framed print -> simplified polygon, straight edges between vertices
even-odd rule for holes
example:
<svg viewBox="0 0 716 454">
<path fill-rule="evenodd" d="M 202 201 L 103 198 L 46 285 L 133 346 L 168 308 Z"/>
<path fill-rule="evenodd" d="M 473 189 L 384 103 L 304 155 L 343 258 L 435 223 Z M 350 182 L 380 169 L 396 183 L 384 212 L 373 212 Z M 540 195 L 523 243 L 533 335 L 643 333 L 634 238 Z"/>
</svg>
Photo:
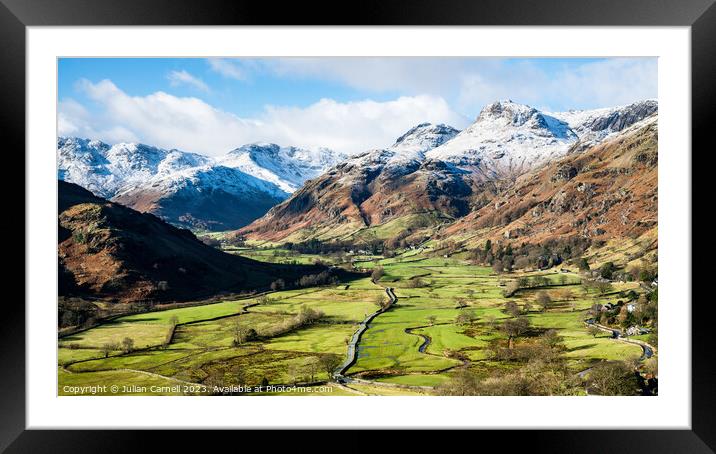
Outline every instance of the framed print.
<svg viewBox="0 0 716 454">
<path fill-rule="evenodd" d="M 704 268 L 692 260 L 692 232 L 692 150 L 706 148 L 713 101 L 715 8 L 712 1 L 670 2 L 366 2 L 341 15 L 328 3 L 278 8 L 245 2 L 147 4 L 71 1 L 59 3 L 2 1 L 4 82 L 8 169 L 25 168 L 24 207 L 12 207 L 9 224 L 25 213 L 25 306 L 5 305 L 2 446 L 10 452 L 126 450 L 141 439 L 161 436 L 141 429 L 478 429 L 497 442 L 507 429 L 521 430 L 516 446 L 558 451 L 602 452 L 606 445 L 647 452 L 713 452 L 709 326 L 712 306 L 693 296 L 692 275 Z M 197 432 L 176 431 L 173 441 L 183 444 Z"/>
</svg>

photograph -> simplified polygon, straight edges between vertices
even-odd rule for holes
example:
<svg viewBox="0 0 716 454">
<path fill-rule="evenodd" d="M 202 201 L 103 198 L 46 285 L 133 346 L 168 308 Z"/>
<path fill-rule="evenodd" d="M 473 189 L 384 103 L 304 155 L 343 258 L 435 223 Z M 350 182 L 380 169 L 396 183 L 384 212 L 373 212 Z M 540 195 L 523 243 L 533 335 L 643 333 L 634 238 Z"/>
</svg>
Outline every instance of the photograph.
<svg viewBox="0 0 716 454">
<path fill-rule="evenodd" d="M 657 57 L 504 57 L 437 56 L 57 57 L 56 182 L 57 238 L 57 397 L 67 396 L 518 396 L 658 396 L 658 340 L 659 70 Z"/>
</svg>

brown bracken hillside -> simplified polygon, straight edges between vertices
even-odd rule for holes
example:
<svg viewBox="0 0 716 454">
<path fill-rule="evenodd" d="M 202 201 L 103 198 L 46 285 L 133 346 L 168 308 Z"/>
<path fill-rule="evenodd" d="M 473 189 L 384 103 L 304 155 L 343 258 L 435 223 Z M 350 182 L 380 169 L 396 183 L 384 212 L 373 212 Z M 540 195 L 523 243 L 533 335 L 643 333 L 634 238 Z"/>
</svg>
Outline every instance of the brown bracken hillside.
<svg viewBox="0 0 716 454">
<path fill-rule="evenodd" d="M 59 232 L 58 239 L 59 285 L 60 295 L 106 298 L 119 302 L 148 300 L 167 301 L 184 301 L 225 292 L 234 292 L 266 289 L 271 282 L 279 278 L 291 283 L 303 275 L 321 272 L 322 267 L 281 265 L 259 262 L 222 252 L 201 242 L 189 231 L 172 226 L 151 214 L 141 213 L 95 196 L 78 185 L 59 181 L 58 212 Z"/>
</svg>

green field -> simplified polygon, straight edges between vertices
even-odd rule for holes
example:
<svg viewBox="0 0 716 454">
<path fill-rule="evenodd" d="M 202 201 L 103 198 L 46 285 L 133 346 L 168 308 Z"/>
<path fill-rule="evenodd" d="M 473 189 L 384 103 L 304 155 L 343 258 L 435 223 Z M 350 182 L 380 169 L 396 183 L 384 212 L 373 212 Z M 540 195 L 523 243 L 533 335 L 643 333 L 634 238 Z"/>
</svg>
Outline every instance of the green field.
<svg viewBox="0 0 716 454">
<path fill-rule="evenodd" d="M 257 297 L 120 317 L 93 328 L 60 339 L 58 353 L 58 394 L 71 395 L 75 387 L 116 384 L 137 386 L 124 394 L 152 394 L 151 386 L 165 391 L 158 394 L 212 394 L 222 387 L 241 385 L 300 385 L 285 391 L 265 391 L 260 395 L 429 395 L 429 389 L 449 381 L 457 371 L 467 369 L 486 376 L 495 372 L 515 370 L 519 363 L 493 358 L 493 348 L 508 345 L 508 337 L 498 326 L 512 317 L 505 309 L 505 303 L 512 300 L 519 308 L 532 307 L 526 314 L 531 326 L 529 331 L 514 341 L 517 346 L 529 346 L 548 330 L 556 330 L 564 347 L 561 354 L 573 375 L 599 362 L 641 356 L 641 347 L 610 339 L 606 334 L 591 336 L 584 323 L 587 310 L 596 302 L 604 303 L 615 300 L 615 294 L 590 293 L 579 284 L 579 275 L 552 271 L 496 275 L 491 268 L 471 265 L 457 256 L 448 258 L 425 256 L 432 246 L 428 242 L 421 248 L 411 249 L 394 258 L 356 258 L 355 267 L 367 270 L 382 265 L 384 273 L 377 285 L 367 277 L 330 286 L 280 291 L 269 294 L 269 302 L 257 305 Z M 385 294 L 385 287 L 393 287 L 399 301 L 371 322 L 357 346 L 357 361 L 347 371 L 346 376 L 369 381 L 332 384 L 327 370 L 319 365 L 327 356 L 346 357 L 348 342 L 362 320 L 377 309 L 376 300 Z M 268 261 L 288 259 L 310 264 L 319 256 L 285 256 L 273 248 L 245 249 L 234 253 Z M 525 276 L 546 276 L 548 285 L 540 289 L 520 290 L 507 299 L 502 295 L 508 281 Z M 319 321 L 296 327 L 290 324 L 301 311 L 309 308 L 323 314 Z M 239 345 L 234 344 L 236 324 L 254 331 L 258 336 Z M 546 311 L 537 306 L 538 293 L 547 291 L 552 301 Z M 133 339 L 131 352 L 118 347 L 126 337 Z M 614 292 L 634 288 L 637 284 L 615 284 Z M 309 383 L 329 382 L 324 387 L 305 391 Z M 191 384 L 203 385 L 203 391 L 191 388 Z M 282 332 L 275 327 L 290 326 Z"/>
</svg>

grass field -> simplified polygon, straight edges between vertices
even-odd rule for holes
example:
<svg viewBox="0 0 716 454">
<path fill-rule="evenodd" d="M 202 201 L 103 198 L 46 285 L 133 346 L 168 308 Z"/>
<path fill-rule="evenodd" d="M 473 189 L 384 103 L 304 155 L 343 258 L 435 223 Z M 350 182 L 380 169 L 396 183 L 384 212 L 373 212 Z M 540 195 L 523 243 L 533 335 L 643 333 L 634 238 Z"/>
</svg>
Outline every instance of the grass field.
<svg viewBox="0 0 716 454">
<path fill-rule="evenodd" d="M 516 367 L 512 363 L 496 360 L 490 356 L 490 345 L 507 345 L 507 336 L 496 327 L 511 316 L 504 309 L 506 301 L 514 301 L 520 308 L 531 307 L 527 314 L 533 328 L 519 342 L 529 343 L 531 338 L 551 328 L 561 336 L 567 365 L 575 374 L 599 361 L 640 357 L 641 347 L 612 340 L 605 334 L 591 336 L 584 323 L 587 310 L 596 302 L 604 303 L 615 300 L 617 291 L 635 288 L 636 284 L 615 284 L 613 293 L 601 295 L 582 288 L 577 274 L 551 271 L 497 275 L 490 268 L 472 265 L 458 257 L 428 257 L 424 253 L 435 245 L 427 244 L 396 257 L 357 259 L 356 266 L 365 270 L 380 265 L 385 271 L 377 285 L 367 277 L 337 285 L 275 292 L 269 295 L 270 303 L 257 305 L 258 300 L 250 298 L 120 317 L 91 329 L 61 338 L 58 351 L 58 393 L 66 395 L 81 386 L 130 385 L 131 391 L 107 394 L 156 394 L 151 387 L 162 390 L 159 394 L 211 394 L 214 386 L 249 385 L 288 385 L 287 390 L 256 393 L 265 395 L 422 395 L 430 393 L 421 387 L 435 387 L 449 380 L 458 369 L 467 368 L 483 374 Z M 376 300 L 385 294 L 385 287 L 393 287 L 399 301 L 371 322 L 357 346 L 357 361 L 347 370 L 347 376 L 373 380 L 375 384 L 352 382 L 344 386 L 331 383 L 328 372 L 319 364 L 329 354 L 345 359 L 349 339 L 365 316 L 377 310 Z M 507 282 L 522 276 L 546 276 L 548 285 L 540 289 L 520 290 L 507 299 L 502 295 Z M 277 335 L 261 336 L 289 323 L 306 307 L 324 314 L 318 322 Z M 278 249 L 238 250 L 239 254 L 265 261 L 293 259 L 311 264 L 319 256 L 284 256 Z M 236 322 L 259 333 L 259 338 L 234 346 Z M 118 344 L 130 337 L 135 345 L 132 352 L 102 350 L 106 344 Z M 537 306 L 538 293 L 547 292 L 553 301 L 545 311 Z M 293 385 L 328 381 L 327 385 L 309 391 Z M 182 386 L 194 383 L 208 387 L 203 393 Z M 460 314 L 470 314 L 470 320 L 456 320 Z M 365 232 L 361 235 L 380 235 L 386 232 Z M 401 226 L 384 226 L 387 230 Z"/>
</svg>

